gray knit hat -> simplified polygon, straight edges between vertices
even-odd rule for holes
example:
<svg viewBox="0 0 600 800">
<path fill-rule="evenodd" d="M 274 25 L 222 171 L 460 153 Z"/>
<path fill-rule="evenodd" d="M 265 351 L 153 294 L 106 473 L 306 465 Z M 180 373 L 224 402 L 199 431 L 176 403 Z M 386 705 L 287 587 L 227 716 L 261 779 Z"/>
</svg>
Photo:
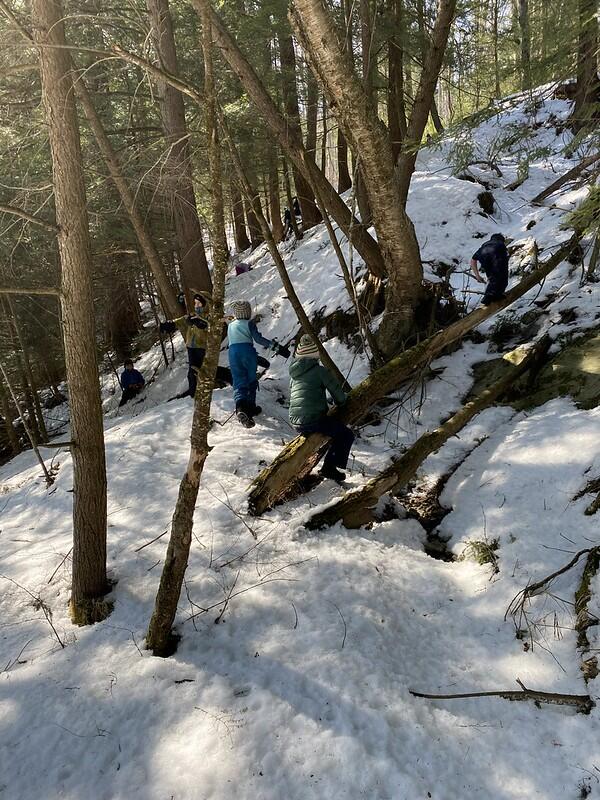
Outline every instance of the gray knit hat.
<svg viewBox="0 0 600 800">
<path fill-rule="evenodd" d="M 296 358 L 319 358 L 319 351 L 315 340 L 309 334 L 303 334 L 296 348 L 296 353 L 295 351 Z"/>
<path fill-rule="evenodd" d="M 251 304 L 247 301 L 237 301 L 233 303 L 233 310 L 235 318 L 238 319 L 251 320 Z"/>
</svg>

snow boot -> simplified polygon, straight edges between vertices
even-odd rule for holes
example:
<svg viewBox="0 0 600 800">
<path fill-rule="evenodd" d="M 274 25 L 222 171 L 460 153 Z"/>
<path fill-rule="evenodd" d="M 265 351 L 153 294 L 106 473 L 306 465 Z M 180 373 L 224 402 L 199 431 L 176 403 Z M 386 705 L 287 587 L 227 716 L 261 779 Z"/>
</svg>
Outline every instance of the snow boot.
<svg viewBox="0 0 600 800">
<path fill-rule="evenodd" d="M 258 406 L 259 405 L 255 405 L 253 406 L 252 415 L 253 417 L 258 415 L 262 413 L 262 407 Z"/>
<path fill-rule="evenodd" d="M 345 473 L 339 470 L 335 466 L 329 465 L 325 465 L 319 470 L 319 474 L 324 478 L 333 480 L 338 483 L 342 483 L 346 477 Z"/>
<path fill-rule="evenodd" d="M 236 403 L 236 414 L 237 418 L 242 425 L 246 428 L 251 428 L 255 426 L 255 423 L 250 413 L 248 413 L 247 404 L 243 402 Z"/>
</svg>

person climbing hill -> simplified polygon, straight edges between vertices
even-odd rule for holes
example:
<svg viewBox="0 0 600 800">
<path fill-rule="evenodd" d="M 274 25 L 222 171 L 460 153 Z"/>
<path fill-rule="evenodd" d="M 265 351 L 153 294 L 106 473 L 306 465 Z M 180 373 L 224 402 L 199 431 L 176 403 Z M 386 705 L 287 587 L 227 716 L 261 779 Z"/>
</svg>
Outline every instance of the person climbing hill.
<svg viewBox="0 0 600 800">
<path fill-rule="evenodd" d="M 208 329 L 208 317 L 211 299 L 209 294 L 196 292 L 194 296 L 194 313 L 160 323 L 160 332 L 172 332 L 178 327 L 184 335 L 188 357 L 188 389 L 176 397 L 180 398 L 188 396 L 194 397 L 197 384 L 197 375 L 205 357 Z"/>
<path fill-rule="evenodd" d="M 333 417 L 328 415 L 327 391 L 338 405 L 343 405 L 346 401 L 347 397 L 341 386 L 333 375 L 319 363 L 319 353 L 317 345 L 311 336 L 304 334 L 296 349 L 295 358 L 289 368 L 290 382 L 290 395 L 289 418 L 291 423 L 298 432 L 305 435 L 320 433 L 332 438 L 319 474 L 325 477 L 341 483 L 346 477 L 342 470 L 346 468 L 354 437 L 351 430 Z"/>
<path fill-rule="evenodd" d="M 504 298 L 504 293 L 508 283 L 508 271 L 509 255 L 505 243 L 505 239 L 502 234 L 496 233 L 476 251 L 471 260 L 470 265 L 473 275 L 478 282 L 484 283 L 476 265 L 479 263 L 483 272 L 489 280 L 482 299 L 482 304 L 486 306 L 493 302 Z"/>
<path fill-rule="evenodd" d="M 251 318 L 251 307 L 248 301 L 237 301 L 233 304 L 234 318 L 229 324 L 228 329 L 229 351 L 229 360 L 232 376 L 237 418 L 243 426 L 249 428 L 255 426 L 254 417 L 260 413 L 262 409 L 256 405 L 256 394 L 258 386 L 257 375 L 257 361 L 258 355 L 253 343 L 255 342 L 277 354 L 287 358 L 290 354 L 289 350 L 274 340 L 267 339 L 261 335 L 255 323 Z"/>
</svg>

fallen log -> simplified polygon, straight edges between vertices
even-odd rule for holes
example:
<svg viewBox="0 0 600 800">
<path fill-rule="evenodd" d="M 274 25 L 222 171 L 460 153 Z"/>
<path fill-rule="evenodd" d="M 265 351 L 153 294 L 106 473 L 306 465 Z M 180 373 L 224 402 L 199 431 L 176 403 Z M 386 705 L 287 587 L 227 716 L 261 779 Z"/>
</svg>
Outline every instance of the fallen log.
<svg viewBox="0 0 600 800">
<path fill-rule="evenodd" d="M 538 204 L 542 202 L 550 196 L 556 191 L 571 180 L 575 179 L 583 170 L 600 160 L 600 152 L 585 158 L 578 164 L 551 184 L 544 190 L 534 197 L 531 202 L 533 204 Z"/>
<path fill-rule="evenodd" d="M 347 424 L 353 424 L 360 420 L 376 402 L 399 387 L 443 351 L 447 346 L 460 339 L 469 331 L 496 313 L 510 305 L 541 281 L 565 259 L 577 242 L 575 234 L 568 242 L 564 244 L 546 261 L 524 278 L 499 301 L 476 309 L 451 325 L 396 356 L 369 376 L 351 391 L 344 407 L 331 411 Z M 320 434 L 313 434 L 307 437 L 299 436 L 285 446 L 272 463 L 259 474 L 249 488 L 248 504 L 251 515 L 259 515 L 289 495 L 298 482 L 310 472 L 318 461 L 327 437 Z"/>
<path fill-rule="evenodd" d="M 358 490 L 347 492 L 335 503 L 312 515 L 304 525 L 311 530 L 331 526 L 340 519 L 347 528 L 357 528 L 374 520 L 374 510 L 381 496 L 392 490 L 396 491 L 406 485 L 414 476 L 421 465 L 429 455 L 436 451 L 450 438 L 455 435 L 479 412 L 489 406 L 509 388 L 514 381 L 531 368 L 548 349 L 550 342 L 549 337 L 544 337 L 514 366 L 509 369 L 505 375 L 465 405 L 441 426 L 424 434 L 398 459 Z M 520 356 L 519 350 L 504 357 L 511 360 Z"/>
</svg>

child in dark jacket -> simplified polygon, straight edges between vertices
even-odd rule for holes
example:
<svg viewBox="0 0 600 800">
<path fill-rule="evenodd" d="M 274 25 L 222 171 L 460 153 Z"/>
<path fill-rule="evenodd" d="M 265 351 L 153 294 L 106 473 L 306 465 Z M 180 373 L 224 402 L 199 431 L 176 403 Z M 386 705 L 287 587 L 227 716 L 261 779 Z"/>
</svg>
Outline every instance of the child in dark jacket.
<svg viewBox="0 0 600 800">
<path fill-rule="evenodd" d="M 124 406 L 130 400 L 137 396 L 145 384 L 145 380 L 140 372 L 134 368 L 133 361 L 129 359 L 124 362 L 124 370 L 120 377 L 120 383 L 122 390 L 122 395 L 119 407 Z"/>
<path fill-rule="evenodd" d="M 296 349 L 296 356 L 289 369 L 290 379 L 290 398 L 289 417 L 291 423 L 299 433 L 306 435 L 320 433 L 332 438 L 320 472 L 321 476 L 340 482 L 347 476 L 340 470 L 346 468 L 354 436 L 351 430 L 336 419 L 328 415 L 327 391 L 338 405 L 344 404 L 347 398 L 339 383 L 329 371 L 319 363 L 318 347 L 310 335 L 303 335 Z"/>
<path fill-rule="evenodd" d="M 254 321 L 251 320 L 251 307 L 248 301 L 238 301 L 233 304 L 234 318 L 228 325 L 229 360 L 233 384 L 237 418 L 243 426 L 249 428 L 255 425 L 253 417 L 259 414 L 262 409 L 256 405 L 256 394 L 258 386 L 257 375 L 257 352 L 254 346 L 255 342 L 277 354 L 289 357 L 289 352 L 286 348 L 279 345 L 276 340 L 269 340 L 261 335 Z"/>
</svg>

